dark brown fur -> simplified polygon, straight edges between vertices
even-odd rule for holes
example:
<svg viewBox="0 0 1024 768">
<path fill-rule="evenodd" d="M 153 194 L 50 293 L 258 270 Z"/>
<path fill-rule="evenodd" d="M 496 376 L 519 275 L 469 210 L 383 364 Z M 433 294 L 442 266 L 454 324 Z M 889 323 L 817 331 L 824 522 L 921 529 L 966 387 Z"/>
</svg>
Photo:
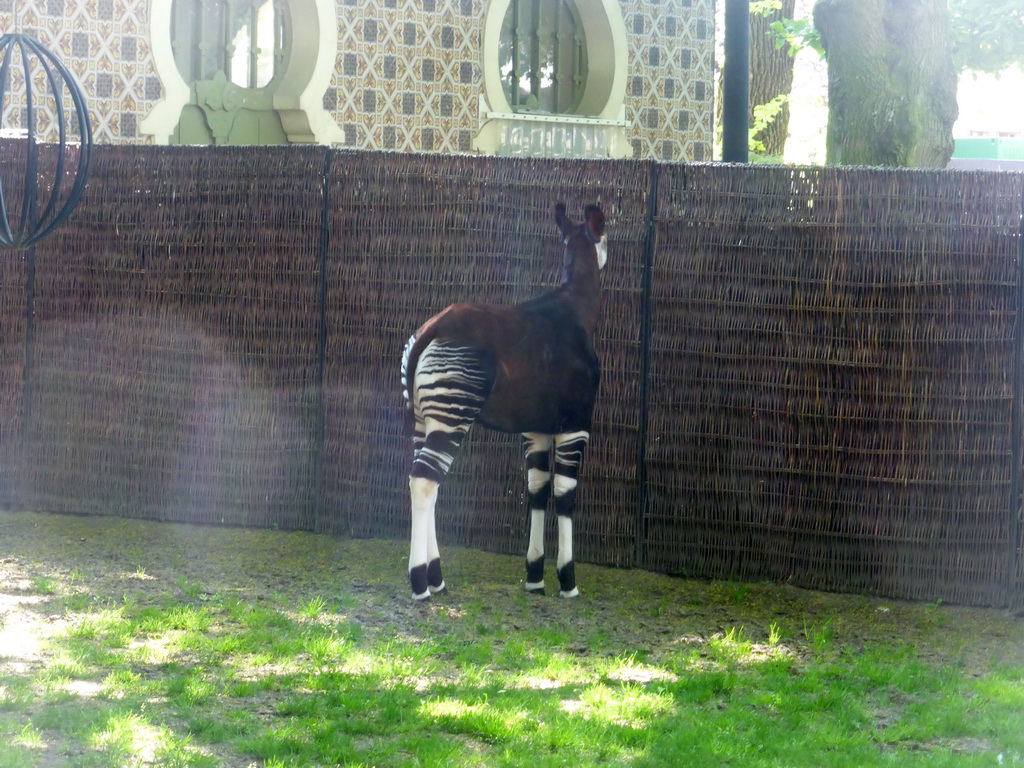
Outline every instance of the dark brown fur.
<svg viewBox="0 0 1024 768">
<path fill-rule="evenodd" d="M 416 332 L 416 340 L 409 354 L 407 382 L 409 403 L 413 403 L 412 390 L 418 357 L 432 341 L 476 348 L 490 367 L 492 385 L 489 396 L 476 421 L 498 431 L 557 434 L 571 430 L 588 429 L 599 382 L 599 365 L 591 340 L 599 315 L 599 269 L 595 244 L 604 232 L 604 215 L 596 206 L 587 206 L 585 224 L 575 225 L 566 218 L 564 205 L 556 207 L 556 221 L 568 242 L 564 282 L 555 290 L 519 305 L 454 304 L 430 319 Z"/>
</svg>

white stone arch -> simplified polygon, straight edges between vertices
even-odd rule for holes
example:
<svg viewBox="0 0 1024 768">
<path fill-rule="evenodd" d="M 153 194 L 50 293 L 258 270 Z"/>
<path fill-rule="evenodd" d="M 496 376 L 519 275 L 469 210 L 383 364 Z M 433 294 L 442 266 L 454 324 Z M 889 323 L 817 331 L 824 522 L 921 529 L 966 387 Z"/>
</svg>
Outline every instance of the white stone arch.
<svg viewBox="0 0 1024 768">
<path fill-rule="evenodd" d="M 344 134 L 331 114 L 323 108 L 323 96 L 332 81 L 337 54 L 338 39 L 335 0 L 288 0 L 292 32 L 291 51 L 286 69 L 274 94 L 273 103 L 289 140 L 294 143 L 341 143 Z M 171 37 L 172 0 L 150 0 L 150 45 L 155 69 L 166 94 L 140 123 L 140 133 L 153 135 L 156 144 L 167 144 L 180 118 L 182 109 L 190 100 L 190 86 L 183 79 L 174 59 Z"/>
<path fill-rule="evenodd" d="M 617 118 L 623 105 L 626 89 L 628 54 L 626 31 L 618 0 L 575 0 L 584 31 L 588 53 L 588 67 L 587 82 L 581 102 L 577 110 L 577 115 L 611 119 Z M 498 54 L 502 24 L 512 0 L 490 0 L 486 11 L 482 49 L 484 58 L 482 65 L 486 98 L 494 112 L 513 112 L 505 94 L 500 75 Z"/>
<path fill-rule="evenodd" d="M 574 0 L 583 26 L 588 54 L 587 82 L 579 105 L 574 115 L 553 115 L 536 118 L 514 113 L 505 94 L 501 79 L 499 58 L 501 27 L 512 0 L 490 0 L 486 10 L 482 43 L 482 68 L 484 91 L 480 105 L 480 130 L 474 142 L 474 147 L 488 154 L 517 154 L 508 144 L 512 136 L 544 130 L 539 121 L 546 123 L 549 134 L 554 123 L 561 123 L 567 130 L 597 136 L 606 157 L 630 157 L 632 152 L 625 135 L 625 106 L 629 53 L 626 31 L 619 0 Z"/>
</svg>

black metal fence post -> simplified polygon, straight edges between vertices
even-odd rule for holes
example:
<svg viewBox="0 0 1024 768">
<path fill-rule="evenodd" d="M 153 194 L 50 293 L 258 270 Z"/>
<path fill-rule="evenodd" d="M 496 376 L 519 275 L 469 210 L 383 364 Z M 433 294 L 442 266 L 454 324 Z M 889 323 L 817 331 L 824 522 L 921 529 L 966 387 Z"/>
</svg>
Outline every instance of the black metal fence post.
<svg viewBox="0 0 1024 768">
<path fill-rule="evenodd" d="M 1012 473 L 1008 511 L 1010 515 L 1009 523 L 1008 582 L 1006 603 L 1013 608 L 1024 607 L 1024 584 L 1018 581 L 1019 560 L 1024 524 L 1022 520 L 1021 495 L 1024 481 L 1022 477 L 1024 458 L 1024 417 L 1022 413 L 1024 394 L 1024 314 L 1024 191 L 1022 189 L 1020 235 L 1018 242 L 1017 287 L 1018 291 L 1015 317 L 1014 342 L 1013 401 L 1011 405 L 1011 419 Z"/>
<path fill-rule="evenodd" d="M 25 247 L 26 278 L 25 283 L 26 305 L 25 347 L 24 356 L 22 403 L 21 442 L 22 456 L 28 456 L 28 441 L 31 427 L 34 395 L 32 383 L 34 366 L 35 316 L 35 285 L 36 281 L 35 258 L 35 243 Z"/>
<path fill-rule="evenodd" d="M 642 567 L 644 562 L 646 539 L 646 521 L 648 502 L 647 451 L 651 374 L 650 369 L 652 322 L 651 291 L 652 287 L 652 273 L 657 234 L 656 225 L 658 205 L 659 163 L 652 162 L 651 167 L 645 227 L 644 267 L 642 275 L 641 293 L 642 297 L 640 338 L 641 347 L 640 400 L 637 452 L 637 498 L 634 552 L 634 567 Z"/>
<path fill-rule="evenodd" d="M 723 133 L 722 146 L 722 161 L 727 162 L 746 163 L 748 159 L 749 128 L 750 28 L 749 17 L 750 13 L 749 0 L 725 0 L 725 59 L 723 75 L 722 118 Z"/>
<path fill-rule="evenodd" d="M 321 224 L 319 251 L 318 320 L 317 359 L 315 392 L 316 402 L 316 422 L 314 436 L 314 468 L 315 476 L 313 480 L 314 508 L 313 530 L 320 531 L 324 500 L 325 433 L 326 427 L 325 380 L 326 354 L 328 333 L 327 324 L 328 275 L 330 236 L 330 199 L 329 190 L 333 151 L 328 146 L 325 150 L 321 181 L 322 197 Z"/>
</svg>

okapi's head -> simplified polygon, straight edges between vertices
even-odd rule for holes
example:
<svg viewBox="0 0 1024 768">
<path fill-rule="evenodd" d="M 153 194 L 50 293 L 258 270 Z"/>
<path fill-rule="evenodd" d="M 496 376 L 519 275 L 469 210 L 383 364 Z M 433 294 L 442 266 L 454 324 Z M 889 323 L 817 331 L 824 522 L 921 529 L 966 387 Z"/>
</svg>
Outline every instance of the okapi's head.
<svg viewBox="0 0 1024 768">
<path fill-rule="evenodd" d="M 584 208 L 584 223 L 576 224 L 567 217 L 565 204 L 560 203 L 555 206 L 555 219 L 564 240 L 566 247 L 564 266 L 567 279 L 570 279 L 578 264 L 596 264 L 598 270 L 603 268 L 607 259 L 607 238 L 604 231 L 605 223 L 604 214 L 598 206 L 591 204 Z"/>
</svg>

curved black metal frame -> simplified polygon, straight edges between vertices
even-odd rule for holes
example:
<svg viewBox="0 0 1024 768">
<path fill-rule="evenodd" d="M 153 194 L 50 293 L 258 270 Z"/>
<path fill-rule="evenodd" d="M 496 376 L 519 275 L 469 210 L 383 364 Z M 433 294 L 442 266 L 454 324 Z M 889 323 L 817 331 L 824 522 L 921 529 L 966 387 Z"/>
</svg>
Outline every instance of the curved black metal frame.
<svg viewBox="0 0 1024 768">
<path fill-rule="evenodd" d="M 89 174 L 93 141 L 92 132 L 83 92 L 69 69 L 51 52 L 34 38 L 21 34 L 4 34 L 0 39 L 0 105 L 7 91 L 11 62 L 19 49 L 25 76 L 27 147 L 21 215 L 16 232 L 12 228 L 3 188 L 3 177 L 0 173 L 0 248 L 21 248 L 29 246 L 46 237 L 65 221 L 77 204 L 84 190 Z M 29 56 L 30 52 L 36 56 L 45 73 L 56 104 L 60 149 L 51 190 L 43 212 L 38 215 L 38 150 L 34 132 L 35 106 Z M 81 139 L 74 183 L 65 202 L 58 208 L 65 167 L 67 136 L 61 86 L 66 86 L 74 103 Z"/>
</svg>

